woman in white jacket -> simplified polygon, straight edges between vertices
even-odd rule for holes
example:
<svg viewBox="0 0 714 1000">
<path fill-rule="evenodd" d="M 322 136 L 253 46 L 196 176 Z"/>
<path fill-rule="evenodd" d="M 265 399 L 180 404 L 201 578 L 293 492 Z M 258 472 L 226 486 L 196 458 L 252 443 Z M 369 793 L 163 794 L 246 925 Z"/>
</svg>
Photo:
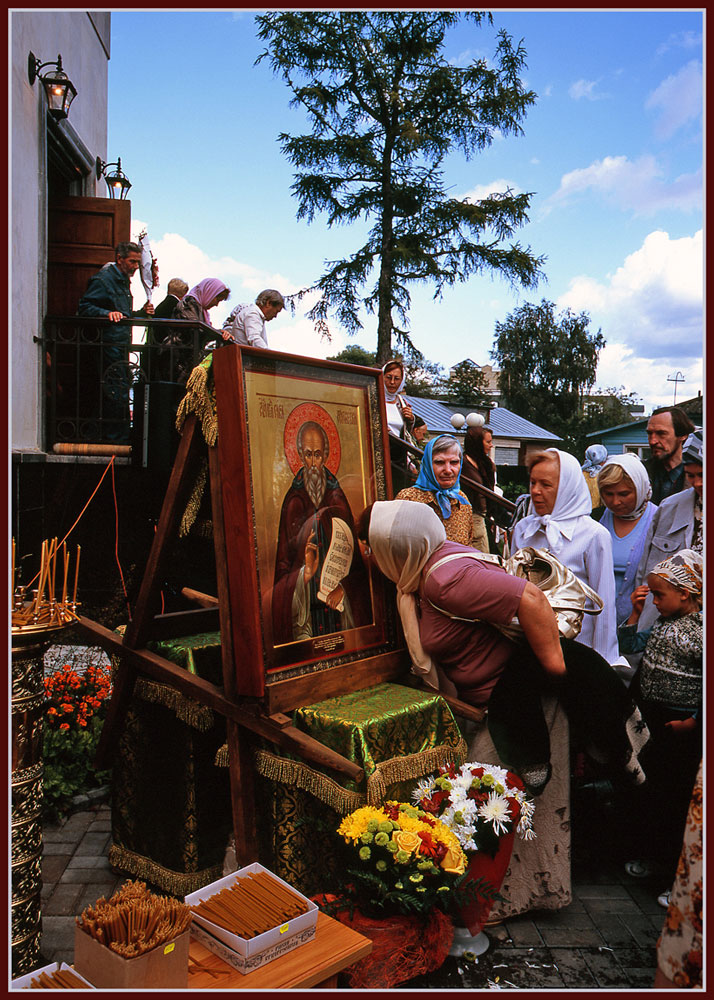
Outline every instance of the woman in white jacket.
<svg viewBox="0 0 714 1000">
<path fill-rule="evenodd" d="M 530 501 L 527 515 L 514 525 L 511 541 L 511 552 L 526 546 L 548 550 L 580 579 L 599 594 L 605 606 L 599 615 L 584 615 L 582 628 L 577 641 L 595 650 L 612 666 L 628 666 L 626 659 L 619 653 L 616 629 L 616 597 L 611 540 L 608 530 L 591 517 L 592 501 L 578 461 L 573 455 L 556 449 L 549 449 L 534 455 L 528 460 Z"/>
</svg>

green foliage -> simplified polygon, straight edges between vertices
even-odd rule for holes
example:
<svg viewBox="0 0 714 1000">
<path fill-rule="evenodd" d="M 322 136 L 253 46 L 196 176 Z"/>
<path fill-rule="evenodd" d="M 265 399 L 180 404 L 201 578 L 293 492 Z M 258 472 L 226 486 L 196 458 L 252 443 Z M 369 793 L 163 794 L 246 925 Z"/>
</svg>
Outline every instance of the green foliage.
<svg viewBox="0 0 714 1000">
<path fill-rule="evenodd" d="M 43 735 L 43 815 L 49 820 L 55 819 L 68 811 L 74 796 L 108 783 L 112 770 L 97 770 L 92 767 L 104 721 L 95 716 L 88 724 L 85 730 L 72 730 L 62 731 L 44 726 Z"/>
<path fill-rule="evenodd" d="M 599 353 L 606 343 L 600 331 L 592 335 L 589 330 L 590 317 L 584 312 L 576 316 L 568 308 L 556 317 L 554 303 L 543 299 L 539 305 L 527 303 L 511 312 L 503 323 L 496 323 L 494 347 L 490 353 L 499 371 L 499 386 L 506 407 L 564 438 L 564 450 L 579 451 L 584 434 L 593 429 L 590 419 L 583 409 L 583 395 L 595 382 Z"/>
<path fill-rule="evenodd" d="M 376 353 L 368 351 L 357 344 L 353 344 L 348 346 L 334 356 L 328 356 L 327 360 L 335 361 L 369 367 L 377 366 Z"/>
<path fill-rule="evenodd" d="M 111 774 L 110 770 L 95 770 L 93 765 L 111 690 L 111 671 L 100 666 L 89 665 L 84 672 L 79 672 L 68 664 L 50 674 L 44 681 L 46 700 L 43 721 L 43 813 L 48 818 L 53 819 L 67 812 L 74 796 L 107 783 Z"/>
<path fill-rule="evenodd" d="M 452 368 L 448 377 L 440 383 L 438 397 L 451 404 L 465 407 L 482 405 L 488 401 L 487 386 L 487 381 L 479 367 L 472 362 L 466 360 L 459 363 Z"/>
<path fill-rule="evenodd" d="M 320 332 L 329 336 L 328 316 L 331 311 L 351 335 L 362 329 L 361 309 L 377 314 L 377 360 L 382 365 L 392 354 L 392 337 L 405 351 L 413 346 L 407 329 L 411 284 L 431 284 L 438 299 L 446 288 L 477 274 L 499 274 L 515 287 L 536 288 L 544 261 L 510 239 L 527 222 L 531 193 L 495 192 L 476 202 L 450 197 L 443 169 L 447 155 L 458 149 L 467 159 L 490 146 L 495 137 L 522 134 L 521 123 L 537 95 L 525 89 L 519 76 L 525 68 L 525 51 L 502 30 L 497 33 L 495 55 L 459 66 L 443 57 L 445 34 L 463 17 L 476 26 L 493 23 L 491 15 L 474 11 L 313 11 L 269 12 L 256 17 L 259 38 L 268 45 L 256 61 L 265 59 L 293 92 L 292 105 L 305 111 L 312 131 L 302 135 L 279 135 L 283 152 L 296 169 L 292 190 L 298 202 L 297 217 L 311 221 L 321 212 L 330 226 L 365 221 L 370 227 L 363 245 L 342 260 L 327 261 L 325 271 L 314 284 L 293 296 L 297 300 L 310 293 L 320 292 L 318 303 L 308 312 Z"/>
</svg>

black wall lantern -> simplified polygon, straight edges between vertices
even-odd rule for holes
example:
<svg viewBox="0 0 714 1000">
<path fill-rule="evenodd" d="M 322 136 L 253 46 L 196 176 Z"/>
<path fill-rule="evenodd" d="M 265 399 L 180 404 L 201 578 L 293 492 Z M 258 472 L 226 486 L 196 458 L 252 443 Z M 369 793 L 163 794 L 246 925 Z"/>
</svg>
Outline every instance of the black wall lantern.
<svg viewBox="0 0 714 1000">
<path fill-rule="evenodd" d="M 121 200 L 125 200 L 129 190 L 132 185 L 128 178 L 121 169 L 121 160 L 119 157 L 116 163 L 106 163 L 97 156 L 96 165 L 96 175 L 99 180 L 103 175 L 108 188 L 110 198 Z M 117 167 L 113 172 L 107 173 L 108 167 Z"/>
<path fill-rule="evenodd" d="M 59 119 L 67 118 L 70 106 L 77 93 L 76 89 L 62 69 L 61 54 L 55 62 L 42 62 L 30 51 L 28 59 L 28 76 L 30 85 L 34 85 L 35 80 L 39 77 L 45 90 L 50 113 L 54 118 Z M 39 72 L 47 66 L 55 67 L 54 72 L 50 71 L 44 74 Z"/>
</svg>

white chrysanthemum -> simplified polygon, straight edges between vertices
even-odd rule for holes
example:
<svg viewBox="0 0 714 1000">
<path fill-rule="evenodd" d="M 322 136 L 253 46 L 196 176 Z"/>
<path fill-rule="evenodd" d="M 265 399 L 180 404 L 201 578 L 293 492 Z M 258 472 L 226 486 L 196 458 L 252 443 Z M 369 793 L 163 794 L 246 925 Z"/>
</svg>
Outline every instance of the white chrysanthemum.
<svg viewBox="0 0 714 1000">
<path fill-rule="evenodd" d="M 479 815 L 492 824 L 495 834 L 499 836 L 508 832 L 508 826 L 511 822 L 511 818 L 508 801 L 505 796 L 490 792 L 488 800 L 479 807 Z"/>
<path fill-rule="evenodd" d="M 412 793 L 412 800 L 417 803 L 424 797 L 430 797 L 436 787 L 432 778 L 422 778 L 418 780 L 415 788 Z"/>
<path fill-rule="evenodd" d="M 533 817 L 535 810 L 535 804 L 530 800 L 525 798 L 520 802 L 521 812 L 517 829 L 518 833 L 526 840 L 531 840 L 536 838 L 535 831 L 532 829 Z"/>
</svg>

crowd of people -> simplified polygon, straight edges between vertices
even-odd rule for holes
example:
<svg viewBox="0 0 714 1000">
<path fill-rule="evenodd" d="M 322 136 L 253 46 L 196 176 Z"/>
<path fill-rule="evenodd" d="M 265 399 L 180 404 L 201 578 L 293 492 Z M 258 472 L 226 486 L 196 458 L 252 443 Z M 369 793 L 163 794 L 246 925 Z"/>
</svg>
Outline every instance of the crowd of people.
<svg viewBox="0 0 714 1000">
<path fill-rule="evenodd" d="M 392 499 L 371 504 L 356 521 L 364 560 L 395 583 L 397 606 L 414 673 L 434 688 L 448 686 L 464 702 L 487 708 L 488 729 L 503 764 L 517 771 L 532 794 L 540 795 L 551 777 L 549 736 L 541 708 L 541 694 L 556 693 L 567 712 L 576 743 L 610 766 L 625 820 L 623 841 L 633 855 L 623 863 L 633 879 L 650 873 L 656 862 L 673 886 L 702 755 L 703 539 L 703 434 L 677 406 L 656 409 L 647 423 L 650 458 L 644 463 L 634 454 L 609 455 L 602 444 L 588 447 L 582 463 L 569 452 L 552 447 L 527 455 L 528 491 L 517 499 L 502 554 L 529 547 L 548 551 L 601 597 L 601 613 L 584 616 L 577 638 L 563 638 L 546 595 L 534 583 L 507 573 L 494 557 L 494 533 L 488 534 L 489 500 L 497 485 L 490 427 L 469 426 L 463 445 L 457 436 L 442 433 L 427 440 L 428 427 L 406 398 L 404 362 L 393 358 L 382 369 L 388 435 L 407 444 L 408 483 Z M 141 258 L 138 244 L 119 244 L 115 260 L 93 276 L 79 305 L 79 315 L 108 317 L 112 324 L 104 353 L 109 363 L 125 353 L 130 341 L 130 319 L 153 316 L 202 324 L 205 348 L 228 342 L 268 349 L 266 326 L 286 305 L 276 289 L 265 289 L 252 302 L 236 305 L 218 331 L 210 325 L 210 311 L 230 296 L 230 289 L 217 278 L 206 278 L 191 288 L 181 279 L 171 279 L 166 299 L 155 309 L 149 301 L 135 313 L 129 285 Z M 180 332 L 151 330 L 149 344 L 158 350 L 175 345 Z M 487 490 L 466 495 L 460 480 L 463 472 Z M 518 642 L 502 631 L 516 619 L 522 636 Z M 664 907 L 670 904 L 669 887 L 659 897 Z"/>
</svg>

